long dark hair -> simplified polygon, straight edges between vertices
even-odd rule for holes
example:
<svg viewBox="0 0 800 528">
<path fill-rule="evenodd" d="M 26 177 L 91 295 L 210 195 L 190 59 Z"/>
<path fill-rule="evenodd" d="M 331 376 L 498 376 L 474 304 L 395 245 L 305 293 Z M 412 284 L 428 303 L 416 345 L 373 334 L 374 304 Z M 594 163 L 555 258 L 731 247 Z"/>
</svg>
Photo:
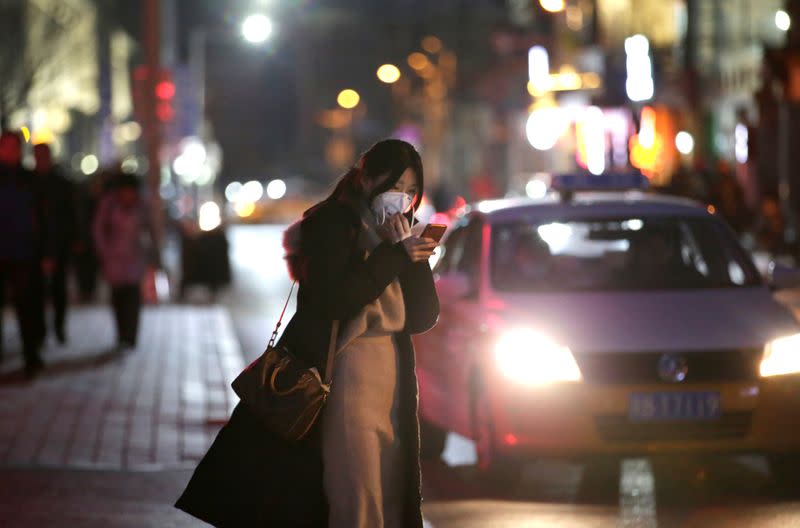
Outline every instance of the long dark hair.
<svg viewBox="0 0 800 528">
<path fill-rule="evenodd" d="M 420 155 L 412 145 L 404 141 L 396 139 L 387 139 L 374 144 L 360 157 L 359 161 L 340 178 L 333 191 L 327 200 L 337 200 L 354 207 L 365 200 L 369 204 L 374 197 L 393 188 L 406 169 L 410 169 L 415 173 L 417 180 L 417 192 L 412 205 L 414 209 L 418 207 L 423 195 L 424 183 L 423 167 Z M 387 174 L 388 178 L 366 196 L 364 182 L 371 182 Z"/>
</svg>

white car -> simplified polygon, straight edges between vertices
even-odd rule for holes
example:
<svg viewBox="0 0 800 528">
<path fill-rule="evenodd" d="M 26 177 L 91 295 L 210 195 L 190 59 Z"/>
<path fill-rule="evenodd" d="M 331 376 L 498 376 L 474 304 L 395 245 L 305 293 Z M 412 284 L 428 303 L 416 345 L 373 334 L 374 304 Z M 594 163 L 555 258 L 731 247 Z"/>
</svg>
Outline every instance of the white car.
<svg viewBox="0 0 800 528">
<path fill-rule="evenodd" d="M 778 477 L 796 477 L 800 472 L 800 335 L 800 326 L 791 312 L 773 298 L 772 286 L 764 281 L 728 226 L 703 206 L 687 200 L 634 191 L 588 192 L 565 190 L 538 200 L 518 199 L 483 202 L 457 221 L 446 239 L 434 270 L 441 302 L 440 322 L 432 331 L 416 338 L 424 454 L 440 454 L 447 430 L 475 439 L 480 469 L 517 468 L 519 458 L 538 456 L 618 455 L 685 452 L 755 452 L 768 454 Z M 798 283 L 796 270 L 776 270 L 774 281 Z"/>
</svg>

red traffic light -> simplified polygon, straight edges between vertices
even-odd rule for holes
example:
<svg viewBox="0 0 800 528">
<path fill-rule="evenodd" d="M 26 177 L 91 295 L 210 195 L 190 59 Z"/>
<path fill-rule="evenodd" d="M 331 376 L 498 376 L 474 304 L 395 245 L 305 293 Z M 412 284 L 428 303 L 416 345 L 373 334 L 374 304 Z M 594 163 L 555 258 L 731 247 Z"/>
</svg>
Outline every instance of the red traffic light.
<svg viewBox="0 0 800 528">
<path fill-rule="evenodd" d="M 168 80 L 158 82 L 156 86 L 155 90 L 157 98 L 163 100 L 169 100 L 173 98 L 175 94 L 175 86 L 173 82 Z"/>
</svg>

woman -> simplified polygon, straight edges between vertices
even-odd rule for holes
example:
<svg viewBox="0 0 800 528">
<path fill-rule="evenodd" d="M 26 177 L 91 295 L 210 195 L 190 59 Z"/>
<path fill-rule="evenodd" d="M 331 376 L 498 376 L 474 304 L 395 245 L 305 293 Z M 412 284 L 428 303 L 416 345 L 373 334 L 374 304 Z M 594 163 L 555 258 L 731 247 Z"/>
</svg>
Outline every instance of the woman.
<svg viewBox="0 0 800 528">
<path fill-rule="evenodd" d="M 290 271 L 299 283 L 297 310 L 280 341 L 323 372 L 333 321 L 341 321 L 330 399 L 309 437 L 299 442 L 284 442 L 267 431 L 241 402 L 198 467 L 177 507 L 218 527 L 248 527 L 252 526 L 349 528 L 422 527 L 416 379 L 411 335 L 429 330 L 437 321 L 439 306 L 428 261 L 436 244 L 410 235 L 414 209 L 423 195 L 423 172 L 420 157 L 410 144 L 397 140 L 386 140 L 375 144 L 341 180 L 330 197 L 306 212 L 303 219 L 286 231 L 285 242 Z"/>
<path fill-rule="evenodd" d="M 141 307 L 141 283 L 144 277 L 149 255 L 157 255 L 157 251 L 152 226 L 141 198 L 139 181 L 134 175 L 118 173 L 110 183 L 110 190 L 99 204 L 97 213 L 93 222 L 93 239 L 105 278 L 111 287 L 111 298 L 118 338 L 118 348 L 122 350 L 136 347 Z"/>
</svg>

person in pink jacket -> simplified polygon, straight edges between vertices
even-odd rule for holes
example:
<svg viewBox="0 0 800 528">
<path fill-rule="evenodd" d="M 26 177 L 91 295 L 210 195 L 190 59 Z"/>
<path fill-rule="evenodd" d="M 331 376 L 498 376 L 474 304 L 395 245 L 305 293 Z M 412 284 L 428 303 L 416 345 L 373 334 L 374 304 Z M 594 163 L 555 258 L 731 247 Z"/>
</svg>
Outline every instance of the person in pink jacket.
<svg viewBox="0 0 800 528">
<path fill-rule="evenodd" d="M 110 190 L 100 202 L 93 224 L 93 238 L 105 278 L 111 287 L 111 299 L 117 330 L 119 349 L 135 348 L 136 344 L 141 308 L 141 285 L 147 267 L 158 253 L 148 212 L 141 198 L 139 181 L 134 175 L 119 174 L 110 182 Z"/>
</svg>

